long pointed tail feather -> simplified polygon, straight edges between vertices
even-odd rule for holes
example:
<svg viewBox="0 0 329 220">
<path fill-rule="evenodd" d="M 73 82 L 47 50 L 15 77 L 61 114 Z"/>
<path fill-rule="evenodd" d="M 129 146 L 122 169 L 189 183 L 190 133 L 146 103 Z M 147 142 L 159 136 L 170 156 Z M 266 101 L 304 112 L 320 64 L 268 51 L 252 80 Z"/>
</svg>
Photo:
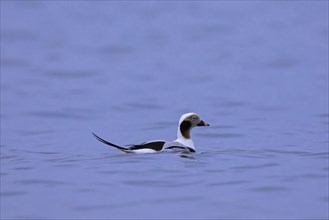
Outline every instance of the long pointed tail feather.
<svg viewBox="0 0 329 220">
<path fill-rule="evenodd" d="M 102 142 L 103 143 L 114 147 L 118 149 L 126 152 L 130 150 L 127 148 L 122 147 L 115 144 L 109 142 L 101 138 L 94 133 L 92 131 L 92 133 L 98 141 Z"/>
</svg>

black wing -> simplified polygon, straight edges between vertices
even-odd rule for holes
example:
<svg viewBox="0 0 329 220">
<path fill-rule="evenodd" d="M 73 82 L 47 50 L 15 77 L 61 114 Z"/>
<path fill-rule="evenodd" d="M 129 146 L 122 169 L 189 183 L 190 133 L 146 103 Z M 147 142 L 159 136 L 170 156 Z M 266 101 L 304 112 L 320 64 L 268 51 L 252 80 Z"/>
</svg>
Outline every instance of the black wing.
<svg viewBox="0 0 329 220">
<path fill-rule="evenodd" d="M 148 142 L 136 145 L 131 145 L 133 146 L 129 147 L 129 150 L 133 150 L 146 149 L 151 149 L 157 151 L 161 151 L 165 142 L 166 141 L 150 141 L 152 142 Z"/>
</svg>

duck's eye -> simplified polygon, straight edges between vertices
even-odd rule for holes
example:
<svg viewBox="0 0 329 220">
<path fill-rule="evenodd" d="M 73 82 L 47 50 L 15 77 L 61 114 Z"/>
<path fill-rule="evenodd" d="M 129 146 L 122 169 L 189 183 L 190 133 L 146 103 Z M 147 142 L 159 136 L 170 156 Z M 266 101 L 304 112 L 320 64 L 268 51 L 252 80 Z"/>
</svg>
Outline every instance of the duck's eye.
<svg viewBox="0 0 329 220">
<path fill-rule="evenodd" d="M 196 120 L 197 118 L 197 116 L 192 116 L 191 118 L 192 120 Z"/>
</svg>

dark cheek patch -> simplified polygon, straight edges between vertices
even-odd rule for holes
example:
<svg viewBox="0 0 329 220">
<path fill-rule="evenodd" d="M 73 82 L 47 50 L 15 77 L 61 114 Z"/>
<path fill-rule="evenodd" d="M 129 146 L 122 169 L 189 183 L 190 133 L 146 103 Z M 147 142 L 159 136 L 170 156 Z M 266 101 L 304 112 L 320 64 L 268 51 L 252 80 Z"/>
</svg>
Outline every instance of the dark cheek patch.
<svg viewBox="0 0 329 220">
<path fill-rule="evenodd" d="M 190 139 L 190 134 L 191 124 L 192 126 L 191 122 L 187 121 L 183 121 L 180 125 L 180 129 L 181 133 L 186 139 Z"/>
</svg>

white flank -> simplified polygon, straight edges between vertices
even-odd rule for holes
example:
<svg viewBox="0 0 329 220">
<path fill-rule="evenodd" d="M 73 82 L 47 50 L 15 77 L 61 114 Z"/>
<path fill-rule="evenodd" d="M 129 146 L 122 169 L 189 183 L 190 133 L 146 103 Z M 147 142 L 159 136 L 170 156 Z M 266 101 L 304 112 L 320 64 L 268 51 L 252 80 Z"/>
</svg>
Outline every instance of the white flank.
<svg viewBox="0 0 329 220">
<path fill-rule="evenodd" d="M 132 150 L 129 152 L 138 153 L 136 154 L 143 153 L 154 153 L 158 152 L 154 150 L 149 148 L 146 148 L 142 149 Z"/>
</svg>

